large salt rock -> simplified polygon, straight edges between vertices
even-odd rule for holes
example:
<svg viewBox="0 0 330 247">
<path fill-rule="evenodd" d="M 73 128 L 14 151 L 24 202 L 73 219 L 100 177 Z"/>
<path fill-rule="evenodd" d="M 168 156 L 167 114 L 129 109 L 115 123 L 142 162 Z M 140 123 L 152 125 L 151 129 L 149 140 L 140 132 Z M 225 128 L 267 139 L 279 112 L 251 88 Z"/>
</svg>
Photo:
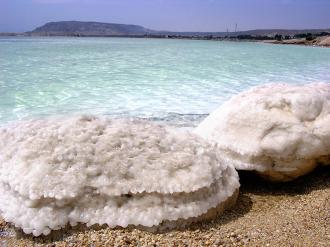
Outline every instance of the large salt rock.
<svg viewBox="0 0 330 247">
<path fill-rule="evenodd" d="M 237 169 L 248 170 L 255 170 L 272 180 L 281 181 L 288 181 L 312 171 L 318 163 L 330 164 L 330 84 L 317 83 L 304 86 L 298 86 L 283 84 L 272 84 L 257 87 L 235 96 L 207 117 L 193 132 L 216 143 L 223 154 L 232 160 Z"/>
<path fill-rule="evenodd" d="M 187 132 L 179 131 L 144 121 L 130 120 L 112 120 L 100 117 L 84 116 L 68 118 L 53 118 L 20 122 L 0 129 L 0 213 L 3 218 L 21 228 L 26 233 L 32 233 L 37 236 L 41 234 L 47 235 L 51 230 L 63 228 L 69 223 L 74 226 L 79 223 L 85 223 L 89 226 L 94 224 L 125 227 L 132 225 L 143 227 L 153 230 L 163 227 L 169 228 L 210 217 L 235 203 L 239 186 L 238 176 L 233 166 L 221 159 L 217 150 L 201 138 Z"/>
</svg>

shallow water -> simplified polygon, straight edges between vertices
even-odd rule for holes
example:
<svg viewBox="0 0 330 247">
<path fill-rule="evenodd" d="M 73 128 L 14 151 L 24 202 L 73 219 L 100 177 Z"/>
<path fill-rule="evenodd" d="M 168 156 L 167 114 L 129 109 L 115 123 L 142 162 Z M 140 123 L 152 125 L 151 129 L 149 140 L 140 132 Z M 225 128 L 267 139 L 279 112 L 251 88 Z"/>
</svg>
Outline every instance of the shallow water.
<svg viewBox="0 0 330 247">
<path fill-rule="evenodd" d="M 330 83 L 330 49 L 315 47 L 273 45 L 260 43 L 151 39 L 115 38 L 2 38 L 0 40 L 0 124 L 14 120 L 53 114 L 63 114 L 75 112 L 95 113 L 119 116 L 133 116 L 182 125 L 194 125 L 231 96 L 252 86 L 272 82 L 298 83 L 302 84 L 316 81 Z"/>
</svg>

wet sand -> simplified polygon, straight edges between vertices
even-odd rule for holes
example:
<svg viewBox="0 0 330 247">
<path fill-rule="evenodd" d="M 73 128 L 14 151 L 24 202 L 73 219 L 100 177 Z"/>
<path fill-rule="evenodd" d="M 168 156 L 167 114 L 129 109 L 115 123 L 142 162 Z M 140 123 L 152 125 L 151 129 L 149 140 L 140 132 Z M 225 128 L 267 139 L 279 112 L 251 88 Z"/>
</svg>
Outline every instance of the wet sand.
<svg viewBox="0 0 330 247">
<path fill-rule="evenodd" d="M 105 227 L 96 227 L 92 229 L 87 229 L 81 226 L 74 229 L 66 229 L 55 232 L 46 237 L 33 237 L 25 234 L 0 220 L 0 246 L 96 246 L 221 246 L 329 246 L 330 240 L 330 167 L 320 167 L 311 174 L 289 183 L 277 184 L 266 182 L 260 178 L 248 172 L 240 173 L 241 181 L 241 190 L 237 204 L 230 210 L 212 221 L 195 224 L 183 231 L 173 231 L 156 234 L 139 230 L 110 229 Z"/>
</svg>

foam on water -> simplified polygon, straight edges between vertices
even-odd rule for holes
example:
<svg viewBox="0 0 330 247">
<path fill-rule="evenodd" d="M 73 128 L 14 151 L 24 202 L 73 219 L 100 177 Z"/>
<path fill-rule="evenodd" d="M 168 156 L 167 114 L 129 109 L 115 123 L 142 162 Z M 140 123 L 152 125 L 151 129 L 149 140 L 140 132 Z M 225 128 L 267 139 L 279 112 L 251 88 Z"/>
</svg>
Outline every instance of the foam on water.
<svg viewBox="0 0 330 247">
<path fill-rule="evenodd" d="M 270 82 L 284 82 L 289 83 L 330 82 L 330 49 L 298 46 L 283 46 L 251 43 L 150 39 L 104 38 L 28 38 L 0 38 L 0 123 L 37 116 L 75 112 L 96 113 L 118 116 L 133 116 L 168 121 L 185 125 L 195 125 L 193 116 L 208 114 L 233 95 L 253 86 Z"/>
</svg>

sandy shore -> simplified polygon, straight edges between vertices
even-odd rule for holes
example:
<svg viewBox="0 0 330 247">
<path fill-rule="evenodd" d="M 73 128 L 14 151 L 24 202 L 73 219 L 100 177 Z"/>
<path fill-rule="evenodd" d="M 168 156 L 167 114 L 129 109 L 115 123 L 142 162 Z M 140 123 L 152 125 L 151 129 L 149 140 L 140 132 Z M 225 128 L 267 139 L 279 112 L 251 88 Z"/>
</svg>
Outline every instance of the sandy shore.
<svg viewBox="0 0 330 247">
<path fill-rule="evenodd" d="M 289 183 L 283 184 L 274 184 L 266 182 L 259 178 L 248 173 L 241 173 L 241 192 L 237 203 L 234 208 L 212 221 L 195 224 L 185 231 L 173 231 L 159 234 L 155 234 L 138 230 L 112 230 L 105 227 L 103 228 L 86 229 L 82 227 L 74 229 L 69 229 L 58 231 L 47 237 L 34 238 L 14 229 L 4 222 L 0 220 L 0 246 L 112 246 L 328 246 L 330 239 L 330 167 L 321 167 L 311 174 Z"/>
<path fill-rule="evenodd" d="M 278 41 L 274 40 L 269 40 L 263 41 L 263 43 L 280 44 L 286 44 L 300 45 L 315 46 L 326 47 L 330 47 L 330 36 L 326 36 L 322 37 L 319 37 L 311 41 L 307 41 L 306 39 L 294 39 Z"/>
</svg>

